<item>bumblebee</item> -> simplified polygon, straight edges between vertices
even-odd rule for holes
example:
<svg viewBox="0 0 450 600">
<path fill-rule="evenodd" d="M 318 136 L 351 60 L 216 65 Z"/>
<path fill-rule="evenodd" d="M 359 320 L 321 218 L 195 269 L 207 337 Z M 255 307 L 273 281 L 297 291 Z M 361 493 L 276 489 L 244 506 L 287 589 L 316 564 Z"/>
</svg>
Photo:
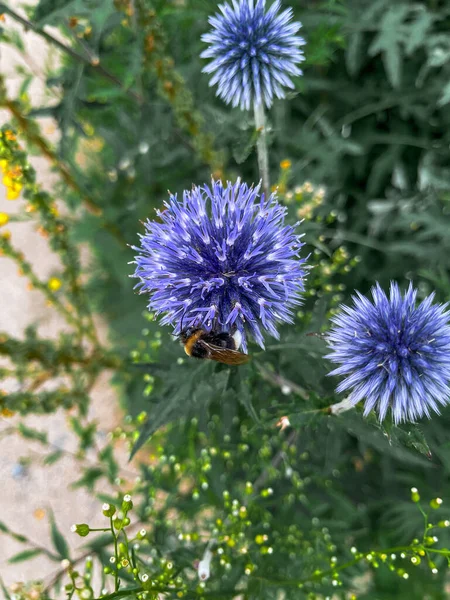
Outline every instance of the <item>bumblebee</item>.
<svg viewBox="0 0 450 600">
<path fill-rule="evenodd" d="M 182 331 L 180 335 L 180 340 L 184 346 L 185 351 L 188 356 L 200 359 L 208 359 L 229 365 L 239 365 L 248 362 L 250 357 L 246 354 L 240 352 L 236 349 L 240 346 L 240 341 L 241 337 L 240 332 L 236 331 L 232 336 L 229 332 L 207 331 L 201 328 L 190 327 Z"/>
</svg>

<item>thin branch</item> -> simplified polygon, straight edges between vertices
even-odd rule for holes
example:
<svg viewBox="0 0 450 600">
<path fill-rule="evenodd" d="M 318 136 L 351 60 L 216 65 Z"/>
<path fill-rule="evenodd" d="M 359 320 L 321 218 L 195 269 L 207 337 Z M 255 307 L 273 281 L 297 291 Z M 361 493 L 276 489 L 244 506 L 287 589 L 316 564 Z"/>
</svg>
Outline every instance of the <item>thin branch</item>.
<svg viewBox="0 0 450 600">
<path fill-rule="evenodd" d="M 91 198 L 88 197 L 84 191 L 74 179 L 69 169 L 66 165 L 56 154 L 49 145 L 45 139 L 33 131 L 29 124 L 29 120 L 22 112 L 19 103 L 8 99 L 4 93 L 4 88 L 0 84 L 0 105 L 6 108 L 18 122 L 22 130 L 22 134 L 28 142 L 36 146 L 58 171 L 66 184 L 77 193 L 79 194 L 87 210 L 96 216 L 101 217 L 101 223 L 102 227 L 111 233 L 122 246 L 127 246 L 125 238 L 119 228 L 114 224 L 102 218 L 103 210 L 101 206 Z M 0 13 L 2 9 L 0 4 Z"/>
<path fill-rule="evenodd" d="M 290 388 L 288 389 L 302 398 L 302 399 L 307 400 L 309 399 L 309 393 L 303 388 L 297 384 L 270 370 L 265 367 L 261 364 L 257 362 L 257 367 L 263 379 L 270 383 L 275 385 L 280 388 Z"/>
<path fill-rule="evenodd" d="M 254 492 L 258 491 L 265 483 L 269 476 L 269 469 L 273 468 L 276 469 L 281 462 L 285 454 L 285 450 L 281 449 L 275 456 L 272 460 L 269 467 L 265 469 L 254 483 L 253 488 Z M 293 430 L 289 435 L 286 441 L 289 447 L 295 443 L 298 436 L 298 431 Z"/>
<path fill-rule="evenodd" d="M 141 95 L 128 88 L 113 74 L 101 65 L 97 56 L 90 57 L 84 56 L 58 40 L 35 24 L 21 16 L 3 3 L 0 3 L 0 13 L 8 14 L 15 20 L 23 25 L 26 29 L 30 29 L 45 39 L 50 43 L 58 48 L 78 62 L 91 66 L 98 74 L 109 80 L 122 89 L 127 95 L 140 104 L 142 104 L 144 100 Z"/>
</svg>

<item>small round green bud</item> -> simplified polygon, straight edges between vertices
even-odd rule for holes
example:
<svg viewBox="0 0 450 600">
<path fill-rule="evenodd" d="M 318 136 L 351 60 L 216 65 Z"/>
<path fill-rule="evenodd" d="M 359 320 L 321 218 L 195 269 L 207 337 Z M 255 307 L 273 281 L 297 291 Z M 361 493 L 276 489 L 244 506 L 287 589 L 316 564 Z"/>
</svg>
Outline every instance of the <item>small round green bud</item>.
<svg viewBox="0 0 450 600">
<path fill-rule="evenodd" d="M 414 503 L 418 503 L 420 500 L 420 496 L 416 487 L 412 487 L 414 488 L 411 488 L 411 499 Z"/>
<path fill-rule="evenodd" d="M 443 502 L 441 498 L 435 498 L 430 501 L 430 507 L 436 510 L 439 509 Z"/>
<path fill-rule="evenodd" d="M 76 533 L 82 537 L 85 537 L 89 534 L 90 530 L 90 526 L 84 523 L 82 524 L 75 524 L 71 526 L 71 532 Z"/>
<path fill-rule="evenodd" d="M 131 497 L 132 496 L 128 494 L 124 496 L 122 504 L 122 511 L 125 513 L 132 509 L 133 507 L 133 503 Z"/>
<path fill-rule="evenodd" d="M 120 530 L 122 529 L 124 524 L 122 519 L 117 518 L 113 520 L 113 526 L 116 530 Z"/>
<path fill-rule="evenodd" d="M 124 557 L 127 553 L 127 550 L 126 545 L 122 542 L 120 542 L 118 546 L 120 555 L 124 555 Z"/>
<path fill-rule="evenodd" d="M 115 506 L 105 503 L 104 505 L 103 503 L 102 509 L 104 516 L 108 517 L 112 517 L 115 514 L 116 510 Z"/>
</svg>

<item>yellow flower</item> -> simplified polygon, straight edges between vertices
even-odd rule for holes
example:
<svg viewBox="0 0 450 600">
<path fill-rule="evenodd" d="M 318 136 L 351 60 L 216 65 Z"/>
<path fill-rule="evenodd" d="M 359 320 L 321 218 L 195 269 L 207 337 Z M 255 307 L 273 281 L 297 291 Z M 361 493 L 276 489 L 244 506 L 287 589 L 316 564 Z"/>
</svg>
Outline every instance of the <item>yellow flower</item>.
<svg viewBox="0 0 450 600">
<path fill-rule="evenodd" d="M 55 277 L 53 277 L 49 279 L 48 284 L 47 284 L 50 290 L 54 292 L 58 291 L 61 287 L 62 283 L 61 280 Z"/>
<path fill-rule="evenodd" d="M 5 138 L 9 141 L 14 141 L 16 140 L 16 136 L 13 131 L 9 130 L 7 130 L 4 132 Z"/>
<path fill-rule="evenodd" d="M 286 170 L 290 168 L 292 165 L 291 161 L 287 159 L 285 160 L 283 160 L 280 164 L 280 166 L 282 170 Z"/>
<path fill-rule="evenodd" d="M 0 162 L 0 170 L 2 170 L 2 172 L 5 172 L 8 167 L 8 161 L 5 159 L 1 159 Z"/>
<path fill-rule="evenodd" d="M 16 182 L 12 182 L 14 183 L 10 186 L 7 186 L 7 192 L 6 196 L 7 200 L 15 200 L 20 196 L 21 188 L 22 190 L 22 185 Z"/>
<path fill-rule="evenodd" d="M 9 220 L 9 216 L 7 213 L 1 212 L 0 213 L 0 227 L 5 225 L 7 224 Z"/>
<path fill-rule="evenodd" d="M 9 409 L 5 407 L 4 407 L 0 409 L 0 415 L 6 418 L 10 418 L 10 417 L 14 416 L 15 413 Z"/>
</svg>

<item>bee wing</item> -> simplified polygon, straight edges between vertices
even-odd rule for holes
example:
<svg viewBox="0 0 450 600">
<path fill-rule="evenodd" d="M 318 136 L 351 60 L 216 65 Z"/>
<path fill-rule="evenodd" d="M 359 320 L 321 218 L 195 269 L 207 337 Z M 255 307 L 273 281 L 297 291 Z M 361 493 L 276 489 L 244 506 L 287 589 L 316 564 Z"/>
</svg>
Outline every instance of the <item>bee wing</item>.
<svg viewBox="0 0 450 600">
<path fill-rule="evenodd" d="M 235 350 L 224 348 L 208 343 L 203 340 L 196 342 L 201 344 L 207 349 L 208 353 L 207 358 L 218 362 L 230 365 L 238 365 L 243 364 L 249 361 L 250 357 L 248 355 Z"/>
</svg>

